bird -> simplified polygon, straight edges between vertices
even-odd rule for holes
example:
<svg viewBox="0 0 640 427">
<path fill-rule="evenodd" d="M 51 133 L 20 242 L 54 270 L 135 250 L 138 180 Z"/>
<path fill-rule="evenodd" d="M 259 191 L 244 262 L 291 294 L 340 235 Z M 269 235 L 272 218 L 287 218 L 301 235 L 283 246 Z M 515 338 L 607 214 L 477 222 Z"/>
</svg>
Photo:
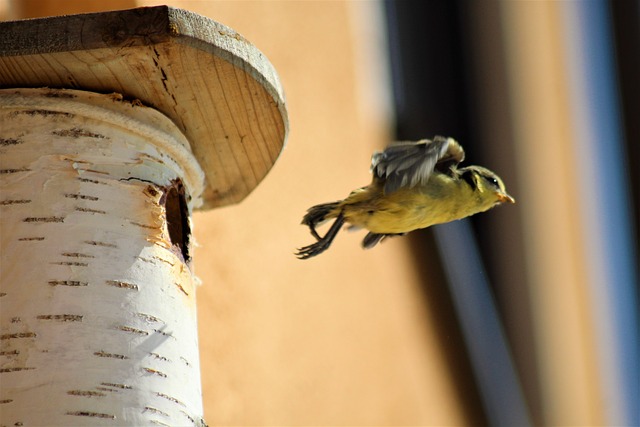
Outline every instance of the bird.
<svg viewBox="0 0 640 427">
<path fill-rule="evenodd" d="M 368 231 L 362 242 L 363 248 L 369 249 L 388 237 L 402 235 L 415 230 L 464 218 L 490 209 L 503 203 L 515 203 L 515 199 L 507 193 L 504 183 L 499 176 L 490 170 L 481 166 L 457 167 L 465 158 L 464 148 L 452 137 L 435 136 L 431 139 L 392 142 L 381 152 L 374 152 L 371 161 L 372 180 L 370 184 L 352 191 L 345 199 L 316 205 L 308 209 L 302 220 L 302 224 L 308 227 L 316 242 L 298 249 L 296 255 L 300 259 L 308 259 L 322 253 L 328 249 L 344 224 L 349 224 L 348 229 L 364 229 Z M 331 219 L 335 220 L 323 237 L 315 228 Z"/>
</svg>

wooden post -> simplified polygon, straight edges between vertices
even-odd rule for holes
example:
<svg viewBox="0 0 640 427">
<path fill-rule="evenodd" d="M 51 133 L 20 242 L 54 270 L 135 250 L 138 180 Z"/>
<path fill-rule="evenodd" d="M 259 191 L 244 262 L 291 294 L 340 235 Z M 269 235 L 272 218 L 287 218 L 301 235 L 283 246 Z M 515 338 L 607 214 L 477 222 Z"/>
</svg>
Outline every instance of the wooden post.
<svg viewBox="0 0 640 427">
<path fill-rule="evenodd" d="M 287 119 L 283 94 L 276 73 L 261 53 L 233 30 L 190 12 L 164 7 L 0 23 L 0 382 L 0 425 L 203 425 L 195 304 L 195 279 L 191 258 L 191 211 L 238 202 L 255 187 L 277 159 L 286 137 Z"/>
</svg>

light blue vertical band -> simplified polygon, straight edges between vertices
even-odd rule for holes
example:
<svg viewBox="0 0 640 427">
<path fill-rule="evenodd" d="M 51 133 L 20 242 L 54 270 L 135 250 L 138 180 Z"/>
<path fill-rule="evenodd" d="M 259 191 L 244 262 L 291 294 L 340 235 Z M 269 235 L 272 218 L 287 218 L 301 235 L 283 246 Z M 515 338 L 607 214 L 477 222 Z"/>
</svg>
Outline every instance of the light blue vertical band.
<svg viewBox="0 0 640 427">
<path fill-rule="evenodd" d="M 469 221 L 465 219 L 435 226 L 434 233 L 443 261 L 444 270 L 449 282 L 451 294 L 461 326 L 462 331 L 490 426 L 526 427 L 532 424 L 506 338 L 480 257 L 479 252 Z"/>
<path fill-rule="evenodd" d="M 615 54 L 608 6 L 605 0 L 563 2 L 563 18 L 566 30 L 567 80 L 570 84 L 570 100 L 576 134 L 576 177 L 580 186 L 583 217 L 583 233 L 587 259 L 589 283 L 594 317 L 594 321 L 607 421 L 609 425 L 640 426 L 640 336 L 638 317 L 640 306 L 638 299 L 638 256 L 631 210 L 629 177 L 620 110 L 619 88 L 616 81 Z"/>
</svg>

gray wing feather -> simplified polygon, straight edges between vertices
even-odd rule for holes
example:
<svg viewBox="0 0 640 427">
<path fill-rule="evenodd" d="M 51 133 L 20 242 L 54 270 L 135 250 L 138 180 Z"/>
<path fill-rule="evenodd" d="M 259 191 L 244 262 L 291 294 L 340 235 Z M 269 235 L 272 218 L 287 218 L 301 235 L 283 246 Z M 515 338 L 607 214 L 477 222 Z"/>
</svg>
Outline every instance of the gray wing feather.
<svg viewBox="0 0 640 427">
<path fill-rule="evenodd" d="M 451 145 L 455 143 L 455 151 L 463 153 L 462 149 L 453 139 L 436 136 L 431 140 L 422 140 L 415 142 L 395 142 L 391 144 L 382 152 L 375 153 L 372 158 L 372 171 L 377 178 L 385 181 L 384 190 L 386 194 L 392 193 L 402 187 L 407 187 L 411 188 L 419 184 L 422 185 L 426 184 L 436 165 L 440 160 L 447 156 Z"/>
</svg>

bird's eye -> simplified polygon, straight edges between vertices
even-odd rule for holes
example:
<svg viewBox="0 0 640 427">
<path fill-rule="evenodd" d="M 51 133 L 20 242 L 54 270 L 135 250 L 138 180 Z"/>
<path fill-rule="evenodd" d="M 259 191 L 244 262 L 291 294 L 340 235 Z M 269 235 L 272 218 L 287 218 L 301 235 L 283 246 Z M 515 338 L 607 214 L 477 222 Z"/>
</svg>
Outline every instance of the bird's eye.
<svg viewBox="0 0 640 427">
<path fill-rule="evenodd" d="M 489 176 L 485 176 L 485 179 L 493 186 L 497 188 L 501 188 L 500 187 L 498 180 L 494 177 Z"/>
</svg>

